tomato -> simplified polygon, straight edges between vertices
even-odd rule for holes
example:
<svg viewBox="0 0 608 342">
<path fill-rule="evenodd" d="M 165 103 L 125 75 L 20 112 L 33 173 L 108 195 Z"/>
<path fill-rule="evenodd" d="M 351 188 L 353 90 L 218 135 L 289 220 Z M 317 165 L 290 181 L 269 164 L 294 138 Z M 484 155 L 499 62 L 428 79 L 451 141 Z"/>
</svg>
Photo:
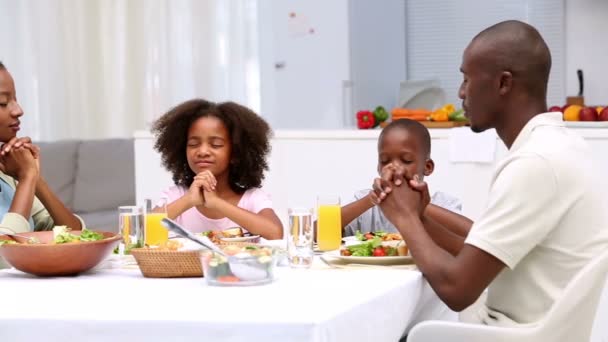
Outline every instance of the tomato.
<svg viewBox="0 0 608 342">
<path fill-rule="evenodd" d="M 381 246 L 377 247 L 373 250 L 373 256 L 378 257 L 386 256 L 386 252 L 385 251 Z"/>
<path fill-rule="evenodd" d="M 397 250 L 398 249 L 389 246 L 385 246 L 383 247 L 385 252 L 386 256 L 394 256 L 398 255 Z"/>
<path fill-rule="evenodd" d="M 372 240 L 374 237 L 374 235 L 370 233 L 367 233 L 364 236 L 366 241 L 367 240 Z"/>
<path fill-rule="evenodd" d="M 219 276 L 217 279 L 217 281 L 222 282 L 227 282 L 225 283 L 232 282 L 239 282 L 240 280 L 239 278 L 235 276 L 226 275 L 224 276 Z"/>
</svg>

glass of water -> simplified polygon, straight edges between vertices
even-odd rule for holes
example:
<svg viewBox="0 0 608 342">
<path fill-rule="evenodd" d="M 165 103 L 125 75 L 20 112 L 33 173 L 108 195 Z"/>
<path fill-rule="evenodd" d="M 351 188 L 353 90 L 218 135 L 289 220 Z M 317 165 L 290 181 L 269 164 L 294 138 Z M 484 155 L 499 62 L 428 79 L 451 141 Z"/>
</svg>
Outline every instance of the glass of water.
<svg viewBox="0 0 608 342">
<path fill-rule="evenodd" d="M 288 252 L 288 258 L 290 266 L 294 268 L 308 268 L 312 265 L 313 259 L 313 210 L 308 208 L 291 208 L 288 210 L 289 222 L 287 238 Z"/>
<path fill-rule="evenodd" d="M 143 247 L 145 240 L 145 231 L 144 227 L 145 217 L 143 206 L 122 206 L 118 208 L 119 214 L 119 234 L 123 237 L 118 247 L 119 255 L 129 254 L 130 249 L 135 248 Z"/>
</svg>

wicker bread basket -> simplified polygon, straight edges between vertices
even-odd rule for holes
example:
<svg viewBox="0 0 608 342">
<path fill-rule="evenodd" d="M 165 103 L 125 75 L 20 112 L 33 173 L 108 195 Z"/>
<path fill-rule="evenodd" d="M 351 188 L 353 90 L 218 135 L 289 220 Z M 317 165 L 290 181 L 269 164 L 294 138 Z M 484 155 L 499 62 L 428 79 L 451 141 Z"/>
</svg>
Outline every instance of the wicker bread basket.
<svg viewBox="0 0 608 342">
<path fill-rule="evenodd" d="M 190 277 L 203 277 L 203 271 L 199 251 L 178 251 L 144 248 L 137 248 L 131 250 L 132 255 L 134 256 L 144 277 L 153 278 L 167 278 Z"/>
</svg>

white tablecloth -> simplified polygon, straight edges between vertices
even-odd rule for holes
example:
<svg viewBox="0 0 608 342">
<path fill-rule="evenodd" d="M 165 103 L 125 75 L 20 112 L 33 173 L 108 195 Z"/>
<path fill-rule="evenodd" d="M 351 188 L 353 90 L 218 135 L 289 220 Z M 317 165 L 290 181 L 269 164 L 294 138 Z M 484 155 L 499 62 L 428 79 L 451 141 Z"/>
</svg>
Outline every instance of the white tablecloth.
<svg viewBox="0 0 608 342">
<path fill-rule="evenodd" d="M 206 285 L 203 278 L 161 279 L 144 278 L 138 270 L 100 270 L 74 277 L 40 278 L 12 270 L 0 270 L 0 342 L 36 341 L 266 341 L 396 341 L 416 322 L 426 319 L 455 319 L 455 314 L 442 304 L 419 272 L 402 269 L 335 269 L 316 267 L 306 270 L 295 270 L 282 267 L 277 269 L 276 281 L 268 285 L 253 287 L 215 287 Z"/>
</svg>

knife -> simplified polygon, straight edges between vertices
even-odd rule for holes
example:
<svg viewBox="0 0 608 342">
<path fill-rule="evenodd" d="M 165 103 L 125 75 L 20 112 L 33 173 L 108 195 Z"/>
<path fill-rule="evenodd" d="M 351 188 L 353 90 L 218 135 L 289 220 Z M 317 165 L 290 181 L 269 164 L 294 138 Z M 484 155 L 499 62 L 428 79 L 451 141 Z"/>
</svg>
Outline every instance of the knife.
<svg viewBox="0 0 608 342">
<path fill-rule="evenodd" d="M 578 96 L 581 97 L 583 96 L 584 86 L 583 72 L 580 68 L 579 70 L 578 68 L 577 73 L 579 85 L 579 89 Z"/>
</svg>

